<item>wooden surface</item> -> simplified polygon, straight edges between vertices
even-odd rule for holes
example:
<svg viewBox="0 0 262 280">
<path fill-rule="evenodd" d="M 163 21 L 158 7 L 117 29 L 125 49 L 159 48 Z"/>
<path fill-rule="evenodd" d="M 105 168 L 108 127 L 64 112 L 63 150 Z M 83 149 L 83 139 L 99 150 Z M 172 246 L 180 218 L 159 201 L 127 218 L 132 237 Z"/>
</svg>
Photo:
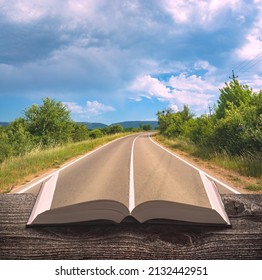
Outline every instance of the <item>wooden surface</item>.
<svg viewBox="0 0 262 280">
<path fill-rule="evenodd" d="M 233 228 L 198 227 L 171 225 L 159 225 L 131 223 L 116 225 L 94 225 L 27 228 L 25 226 L 35 201 L 35 196 L 31 194 L 6 194 L 0 196 L 0 259 L 262 259 L 262 195 L 222 195 L 223 200 Z"/>
</svg>

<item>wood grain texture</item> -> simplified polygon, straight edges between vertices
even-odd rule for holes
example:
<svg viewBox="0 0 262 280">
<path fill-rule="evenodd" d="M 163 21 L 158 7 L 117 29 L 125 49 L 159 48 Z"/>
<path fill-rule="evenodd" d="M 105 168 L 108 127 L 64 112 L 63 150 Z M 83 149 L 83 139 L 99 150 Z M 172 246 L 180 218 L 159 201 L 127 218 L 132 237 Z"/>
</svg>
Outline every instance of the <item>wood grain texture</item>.
<svg viewBox="0 0 262 280">
<path fill-rule="evenodd" d="M 222 195 L 223 200 L 233 228 L 199 227 L 177 225 L 128 223 L 117 225 L 112 224 L 104 225 L 88 225 L 26 228 L 25 226 L 35 202 L 35 196 L 31 194 L 5 194 L 0 196 L 0 259 L 262 259 L 262 195 Z"/>
</svg>

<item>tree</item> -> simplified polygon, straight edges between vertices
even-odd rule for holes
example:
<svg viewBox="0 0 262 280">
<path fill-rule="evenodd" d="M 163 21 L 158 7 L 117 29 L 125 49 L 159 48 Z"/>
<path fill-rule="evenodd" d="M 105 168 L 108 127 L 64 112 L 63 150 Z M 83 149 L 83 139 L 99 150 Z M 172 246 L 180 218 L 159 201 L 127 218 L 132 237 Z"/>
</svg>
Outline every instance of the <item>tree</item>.
<svg viewBox="0 0 262 280">
<path fill-rule="evenodd" d="M 103 132 L 99 129 L 95 129 L 91 131 L 89 135 L 90 138 L 94 139 L 99 138 L 103 136 Z"/>
<path fill-rule="evenodd" d="M 7 158 L 11 156 L 19 156 L 23 155 L 28 152 L 33 148 L 32 136 L 31 135 L 27 129 L 26 124 L 24 119 L 20 118 L 18 118 L 7 126 L 5 127 L 1 127 L 0 125 L 0 162 L 4 161 Z"/>
<path fill-rule="evenodd" d="M 202 117 L 194 118 L 190 119 L 186 124 L 184 128 L 184 132 L 185 136 L 191 140 L 193 142 L 198 145 L 207 147 L 208 146 L 212 146 L 212 144 L 210 140 L 214 130 L 214 123 L 213 118 L 208 117 L 205 115 L 200 116 Z"/>
<path fill-rule="evenodd" d="M 233 107 L 238 107 L 242 104 L 249 104 L 251 100 L 253 93 L 252 89 L 251 89 L 246 85 L 241 85 L 238 80 L 234 79 L 229 83 L 225 83 L 225 87 L 221 89 L 219 89 L 221 93 L 219 98 L 218 103 L 216 110 L 216 117 L 219 119 L 225 117 L 226 111 L 227 110 Z"/>
<path fill-rule="evenodd" d="M 6 129 L 9 141 L 10 144 L 11 142 L 12 148 L 12 155 L 23 155 L 27 152 L 32 151 L 30 150 L 34 147 L 33 146 L 32 136 L 28 130 L 27 125 L 24 119 L 23 118 L 19 118 L 9 124 Z"/>
<path fill-rule="evenodd" d="M 169 108 L 162 111 L 158 111 L 157 113 L 158 121 L 158 127 L 161 134 L 166 135 L 166 132 L 169 126 L 173 123 L 172 118 L 173 114 L 174 116 L 174 111 L 170 108 Z"/>
<path fill-rule="evenodd" d="M 184 106 L 183 110 L 175 113 L 172 109 L 169 108 L 160 112 L 160 110 L 157 114 L 158 118 L 158 128 L 159 126 L 160 133 L 170 138 L 177 137 L 183 134 L 184 128 L 186 124 L 189 120 L 193 118 L 193 114 L 191 114 L 189 109 L 188 106 Z"/>
<path fill-rule="evenodd" d="M 86 125 L 79 123 L 73 123 L 72 140 L 75 142 L 77 142 L 85 140 L 88 138 L 88 129 Z"/>
<path fill-rule="evenodd" d="M 119 133 L 124 131 L 124 128 L 119 124 L 115 124 L 117 125 L 109 126 L 108 129 L 108 133 L 110 134 L 114 134 Z"/>
<path fill-rule="evenodd" d="M 184 109 L 180 112 L 177 113 L 180 114 L 183 121 L 184 122 L 186 122 L 193 118 L 194 114 L 191 113 L 189 107 L 186 105 L 184 105 L 183 108 Z"/>
<path fill-rule="evenodd" d="M 149 124 L 145 124 L 144 126 L 143 124 L 143 129 L 144 131 L 148 131 L 152 130 L 152 126 Z"/>
<path fill-rule="evenodd" d="M 61 102 L 57 102 L 49 98 L 45 98 L 42 105 L 33 105 L 26 110 L 25 111 L 25 120 L 27 124 L 29 132 L 33 135 L 35 142 L 42 145 L 47 146 L 60 144 L 68 142 L 72 140 L 73 123 L 70 117 L 70 112 L 67 107 L 62 104 Z"/>
<path fill-rule="evenodd" d="M 0 126 L 0 163 L 4 161 L 5 159 L 11 155 L 12 151 L 12 146 L 9 140 L 7 132 L 5 127 Z"/>
</svg>

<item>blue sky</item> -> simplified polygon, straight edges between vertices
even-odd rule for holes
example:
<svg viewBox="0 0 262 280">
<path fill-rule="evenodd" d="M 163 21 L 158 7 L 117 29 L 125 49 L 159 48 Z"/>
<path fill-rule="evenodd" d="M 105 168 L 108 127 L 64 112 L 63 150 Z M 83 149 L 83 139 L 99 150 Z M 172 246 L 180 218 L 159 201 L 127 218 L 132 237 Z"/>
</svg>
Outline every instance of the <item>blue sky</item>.
<svg viewBox="0 0 262 280">
<path fill-rule="evenodd" d="M 62 102 L 70 109 L 72 118 L 77 121 L 113 123 L 128 120 L 155 120 L 157 111 L 169 107 L 176 111 L 181 109 L 186 103 L 197 116 L 208 112 L 208 107 L 215 104 L 219 96 L 219 90 L 229 78 L 233 69 L 240 81 L 247 84 L 256 91 L 262 89 L 262 0 L 249 1 L 233 0 L 214 1 L 147 0 L 0 0 L 0 121 L 11 121 L 23 115 L 23 110 L 33 104 L 40 104 L 42 99 L 48 96 Z"/>
</svg>

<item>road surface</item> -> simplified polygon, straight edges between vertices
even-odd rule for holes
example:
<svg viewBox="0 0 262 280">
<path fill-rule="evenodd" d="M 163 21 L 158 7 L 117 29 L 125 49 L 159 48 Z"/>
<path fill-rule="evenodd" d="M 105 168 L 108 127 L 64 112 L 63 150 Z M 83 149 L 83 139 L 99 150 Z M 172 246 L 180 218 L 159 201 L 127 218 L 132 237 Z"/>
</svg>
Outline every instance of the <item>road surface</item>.
<svg viewBox="0 0 262 280">
<path fill-rule="evenodd" d="M 200 170 L 189 164 L 161 146 L 150 137 L 151 133 L 139 133 L 141 134 L 131 135 L 118 139 L 103 146 L 62 168 L 58 172 L 55 191 L 52 203 L 52 208 L 98 199 L 114 199 L 119 201 L 128 207 L 131 208 L 149 199 L 164 199 L 171 200 L 175 199 L 177 202 L 206 205 L 208 201 L 207 197 L 200 174 Z M 17 193 L 37 193 L 42 182 L 48 179 L 50 174 L 18 190 Z M 215 181 L 220 193 L 237 193 L 236 191 L 221 182 L 209 177 L 210 179 Z"/>
</svg>

